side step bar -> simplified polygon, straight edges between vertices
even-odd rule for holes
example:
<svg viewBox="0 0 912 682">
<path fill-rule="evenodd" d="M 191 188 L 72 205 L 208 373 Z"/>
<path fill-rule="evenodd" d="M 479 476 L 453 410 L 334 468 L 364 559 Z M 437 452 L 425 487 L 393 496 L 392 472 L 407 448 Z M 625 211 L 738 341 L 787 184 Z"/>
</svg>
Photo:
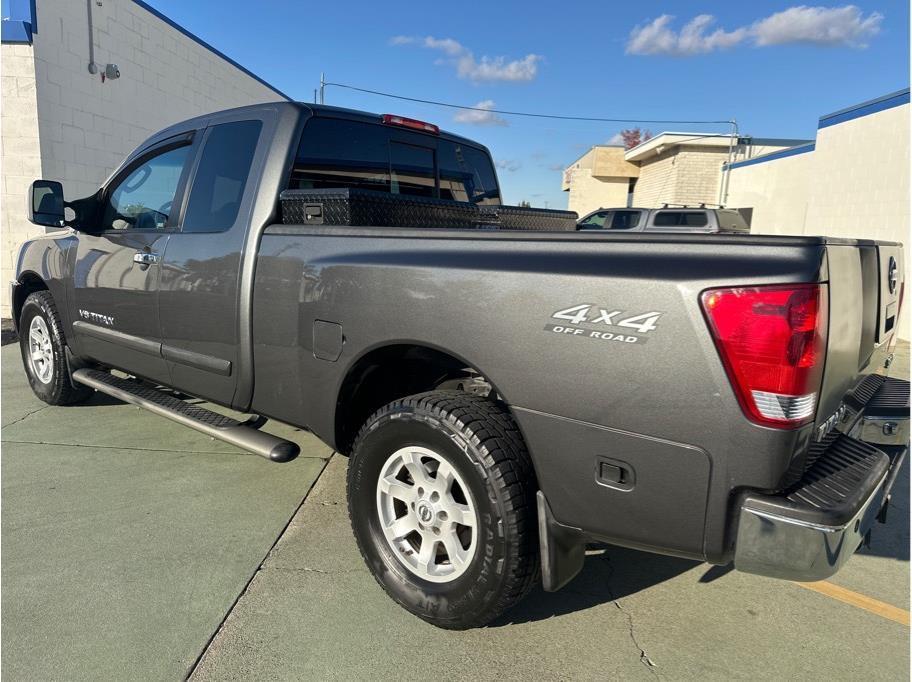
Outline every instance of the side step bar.
<svg viewBox="0 0 912 682">
<path fill-rule="evenodd" d="M 287 462 L 296 458 L 300 451 L 299 446 L 292 442 L 258 430 L 226 416 L 186 402 L 159 390 L 98 370 L 83 368 L 72 372 L 74 380 L 120 400 L 133 404 L 201 432 L 205 434 L 276 462 Z"/>
</svg>

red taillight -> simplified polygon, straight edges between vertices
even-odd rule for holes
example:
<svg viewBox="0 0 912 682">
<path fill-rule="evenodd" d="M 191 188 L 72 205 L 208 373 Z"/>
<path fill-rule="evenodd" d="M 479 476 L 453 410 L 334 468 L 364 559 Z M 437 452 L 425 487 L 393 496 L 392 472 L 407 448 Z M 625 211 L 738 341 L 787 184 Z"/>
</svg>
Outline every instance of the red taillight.
<svg viewBox="0 0 912 682">
<path fill-rule="evenodd" d="M 700 299 L 724 366 L 746 416 L 757 423 L 787 429 L 813 420 L 822 376 L 827 334 L 827 289 L 825 284 L 814 285 L 786 285 L 717 289 L 705 291 Z"/>
<path fill-rule="evenodd" d="M 433 124 L 414 119 L 404 117 L 390 114 L 382 114 L 382 123 L 389 125 L 393 125 L 420 130 L 424 132 L 428 132 L 434 134 L 439 134 L 439 127 Z"/>
</svg>

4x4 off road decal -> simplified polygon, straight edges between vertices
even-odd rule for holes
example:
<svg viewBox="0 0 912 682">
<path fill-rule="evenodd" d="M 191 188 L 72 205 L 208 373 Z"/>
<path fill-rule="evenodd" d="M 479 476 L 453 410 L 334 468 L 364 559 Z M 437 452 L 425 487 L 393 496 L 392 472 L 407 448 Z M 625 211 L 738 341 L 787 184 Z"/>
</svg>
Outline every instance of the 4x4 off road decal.
<svg viewBox="0 0 912 682">
<path fill-rule="evenodd" d="M 627 311 L 598 307 L 592 304 L 580 304 L 554 312 L 552 318 L 564 322 L 561 324 L 549 323 L 544 326 L 545 331 L 568 336 L 574 336 L 621 343 L 646 343 L 647 334 L 657 328 L 657 322 L 663 313 L 655 311 L 633 314 Z"/>
</svg>

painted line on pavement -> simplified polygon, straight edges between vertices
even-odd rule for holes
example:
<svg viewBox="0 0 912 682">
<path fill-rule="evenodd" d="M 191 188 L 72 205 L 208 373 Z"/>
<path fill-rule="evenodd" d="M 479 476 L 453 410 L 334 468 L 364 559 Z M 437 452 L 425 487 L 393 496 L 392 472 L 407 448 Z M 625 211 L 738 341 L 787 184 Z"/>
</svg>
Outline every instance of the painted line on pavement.
<svg viewBox="0 0 912 682">
<path fill-rule="evenodd" d="M 794 584 L 806 589 L 816 592 L 906 626 L 910 626 L 910 612 L 867 596 L 842 587 L 827 581 L 806 582 L 795 582 Z"/>
</svg>

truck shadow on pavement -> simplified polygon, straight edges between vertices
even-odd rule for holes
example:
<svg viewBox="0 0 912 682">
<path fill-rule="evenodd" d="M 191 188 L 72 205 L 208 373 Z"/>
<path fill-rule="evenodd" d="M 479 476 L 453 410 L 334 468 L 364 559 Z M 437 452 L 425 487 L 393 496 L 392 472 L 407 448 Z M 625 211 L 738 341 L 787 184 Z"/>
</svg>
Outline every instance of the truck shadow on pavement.
<svg viewBox="0 0 912 682">
<path fill-rule="evenodd" d="M 895 559 L 908 562 L 910 558 L 910 461 L 905 461 L 893 488 L 890 505 L 887 510 L 886 524 L 875 523 L 872 530 L 871 543 L 869 547 L 863 547 L 858 550 L 859 554 L 869 555 Z"/>
<path fill-rule="evenodd" d="M 624 548 L 598 545 L 590 549 L 580 574 L 558 592 L 548 593 L 538 587 L 527 598 L 501 618 L 491 623 L 488 627 L 500 627 L 512 624 L 543 620 L 587 609 L 632 595 L 673 578 L 700 565 L 700 562 L 653 554 Z"/>
</svg>

